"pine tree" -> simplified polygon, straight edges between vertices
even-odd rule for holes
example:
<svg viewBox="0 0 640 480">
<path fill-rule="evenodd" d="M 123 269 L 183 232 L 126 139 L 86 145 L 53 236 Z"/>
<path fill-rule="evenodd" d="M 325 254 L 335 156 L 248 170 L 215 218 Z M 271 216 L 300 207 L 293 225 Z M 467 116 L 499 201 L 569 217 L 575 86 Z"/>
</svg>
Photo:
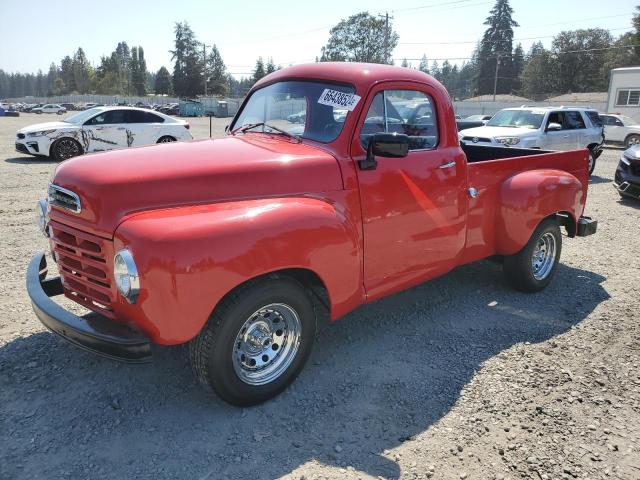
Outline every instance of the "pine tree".
<svg viewBox="0 0 640 480">
<path fill-rule="evenodd" d="M 174 62 L 173 85 L 175 94 L 182 97 L 193 97 L 203 92 L 203 87 L 202 83 L 203 75 L 203 64 L 199 49 L 199 45 L 194 32 L 191 29 L 187 22 L 176 22 L 174 30 L 175 33 L 174 50 L 170 51 Z"/>
<path fill-rule="evenodd" d="M 253 75 L 253 82 L 255 83 L 266 75 L 265 67 L 264 62 L 262 57 L 258 57 L 254 70 Z"/>
<path fill-rule="evenodd" d="M 422 72 L 428 74 L 430 73 L 427 58 L 425 54 L 423 54 L 418 69 Z"/>
<path fill-rule="evenodd" d="M 228 94 L 228 77 L 226 71 L 226 67 L 217 46 L 214 44 L 207 58 L 207 70 L 208 78 L 207 80 L 208 92 L 214 95 L 219 95 L 224 96 Z"/>
<path fill-rule="evenodd" d="M 401 67 L 408 68 L 410 67 L 410 65 L 407 59 L 408 58 L 403 58 L 401 65 Z"/>
<path fill-rule="evenodd" d="M 168 70 L 163 66 L 158 70 L 156 74 L 155 89 L 155 94 L 167 94 L 171 93 L 172 89 L 171 82 L 171 76 Z"/>
<path fill-rule="evenodd" d="M 266 65 L 266 74 L 269 74 L 274 72 L 278 69 L 277 68 L 274 63 L 273 58 L 270 57 Z"/>
<path fill-rule="evenodd" d="M 496 67 L 496 62 L 499 62 L 498 71 L 497 93 L 510 93 L 513 79 L 512 57 L 513 43 L 513 28 L 519 25 L 512 17 L 513 11 L 509 4 L 509 0 L 497 0 L 484 24 L 488 26 L 481 41 L 478 60 L 478 72 L 476 80 L 476 88 L 479 94 L 493 93 Z"/>
</svg>

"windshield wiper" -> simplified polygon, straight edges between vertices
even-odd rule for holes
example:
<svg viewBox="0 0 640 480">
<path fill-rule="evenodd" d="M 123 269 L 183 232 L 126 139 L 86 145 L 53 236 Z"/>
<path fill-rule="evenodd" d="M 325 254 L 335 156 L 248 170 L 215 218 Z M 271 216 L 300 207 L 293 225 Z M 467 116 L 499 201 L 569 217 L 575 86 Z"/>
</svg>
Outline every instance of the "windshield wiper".
<svg viewBox="0 0 640 480">
<path fill-rule="evenodd" d="M 235 129 L 230 132 L 233 136 L 237 132 L 244 133 L 247 131 L 260 126 L 265 127 L 284 135 L 297 141 L 297 142 L 301 142 L 301 137 L 292 133 L 269 124 L 265 122 L 256 122 L 258 123 L 247 124 Z"/>
</svg>

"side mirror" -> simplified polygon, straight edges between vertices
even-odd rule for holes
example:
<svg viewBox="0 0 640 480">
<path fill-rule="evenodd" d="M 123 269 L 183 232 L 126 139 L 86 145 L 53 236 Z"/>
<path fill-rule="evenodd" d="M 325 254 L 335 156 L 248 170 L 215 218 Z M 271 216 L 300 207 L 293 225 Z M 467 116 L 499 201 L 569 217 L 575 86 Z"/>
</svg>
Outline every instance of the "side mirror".
<svg viewBox="0 0 640 480">
<path fill-rule="evenodd" d="M 377 166 L 376 156 L 391 158 L 402 158 L 407 156 L 409 151 L 409 138 L 406 134 L 388 133 L 375 133 L 369 140 L 366 159 L 358 161 L 360 170 L 374 170 Z"/>
<path fill-rule="evenodd" d="M 230 125 L 229 124 L 225 126 L 224 130 L 225 134 L 229 132 Z"/>
<path fill-rule="evenodd" d="M 553 123 L 549 123 L 546 129 L 546 131 L 557 131 L 562 130 L 562 125 L 558 123 L 552 122 Z"/>
</svg>

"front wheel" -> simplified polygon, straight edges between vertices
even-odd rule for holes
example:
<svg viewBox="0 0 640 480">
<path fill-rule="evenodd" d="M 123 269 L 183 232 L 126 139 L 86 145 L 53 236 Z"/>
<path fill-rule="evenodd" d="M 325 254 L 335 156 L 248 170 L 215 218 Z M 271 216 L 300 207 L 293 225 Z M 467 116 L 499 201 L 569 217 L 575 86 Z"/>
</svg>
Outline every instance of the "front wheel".
<svg viewBox="0 0 640 480">
<path fill-rule="evenodd" d="M 63 137 L 52 144 L 50 148 L 50 155 L 54 160 L 61 161 L 83 154 L 82 148 L 79 142 L 74 139 L 66 137 Z"/>
<path fill-rule="evenodd" d="M 189 354 L 193 372 L 200 383 L 213 389 L 215 393 L 228 403 L 239 406 L 249 406 L 263 402 L 277 395 L 292 383 L 304 365 L 311 351 L 316 331 L 316 319 L 312 302 L 306 289 L 295 280 L 283 277 L 274 277 L 263 281 L 249 282 L 228 295 L 216 308 L 203 329 L 189 344 Z"/>
<path fill-rule="evenodd" d="M 175 142 L 176 140 L 177 139 L 171 136 L 164 136 L 160 138 L 159 138 L 157 142 L 158 143 L 166 143 Z"/>
<path fill-rule="evenodd" d="M 560 257 L 562 245 L 562 238 L 560 229 L 555 218 L 549 218 L 540 223 L 533 233 L 529 241 L 520 251 L 513 255 L 505 257 L 503 270 L 508 281 L 515 289 L 526 292 L 536 292 L 542 290 L 548 285 L 555 274 Z"/>
</svg>

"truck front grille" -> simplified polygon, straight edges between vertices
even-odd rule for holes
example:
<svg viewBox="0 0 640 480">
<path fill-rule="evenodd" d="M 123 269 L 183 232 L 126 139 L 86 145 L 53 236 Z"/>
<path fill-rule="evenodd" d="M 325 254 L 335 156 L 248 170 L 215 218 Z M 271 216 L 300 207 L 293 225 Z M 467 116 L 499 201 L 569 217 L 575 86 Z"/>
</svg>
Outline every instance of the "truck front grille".
<svg viewBox="0 0 640 480">
<path fill-rule="evenodd" d="M 114 297 L 110 272 L 110 263 L 106 260 L 113 257 L 113 248 L 111 242 L 101 238 L 55 222 L 50 222 L 49 226 L 52 251 L 55 257 L 63 284 L 65 296 L 90 309 L 113 319 L 112 305 Z"/>
</svg>

